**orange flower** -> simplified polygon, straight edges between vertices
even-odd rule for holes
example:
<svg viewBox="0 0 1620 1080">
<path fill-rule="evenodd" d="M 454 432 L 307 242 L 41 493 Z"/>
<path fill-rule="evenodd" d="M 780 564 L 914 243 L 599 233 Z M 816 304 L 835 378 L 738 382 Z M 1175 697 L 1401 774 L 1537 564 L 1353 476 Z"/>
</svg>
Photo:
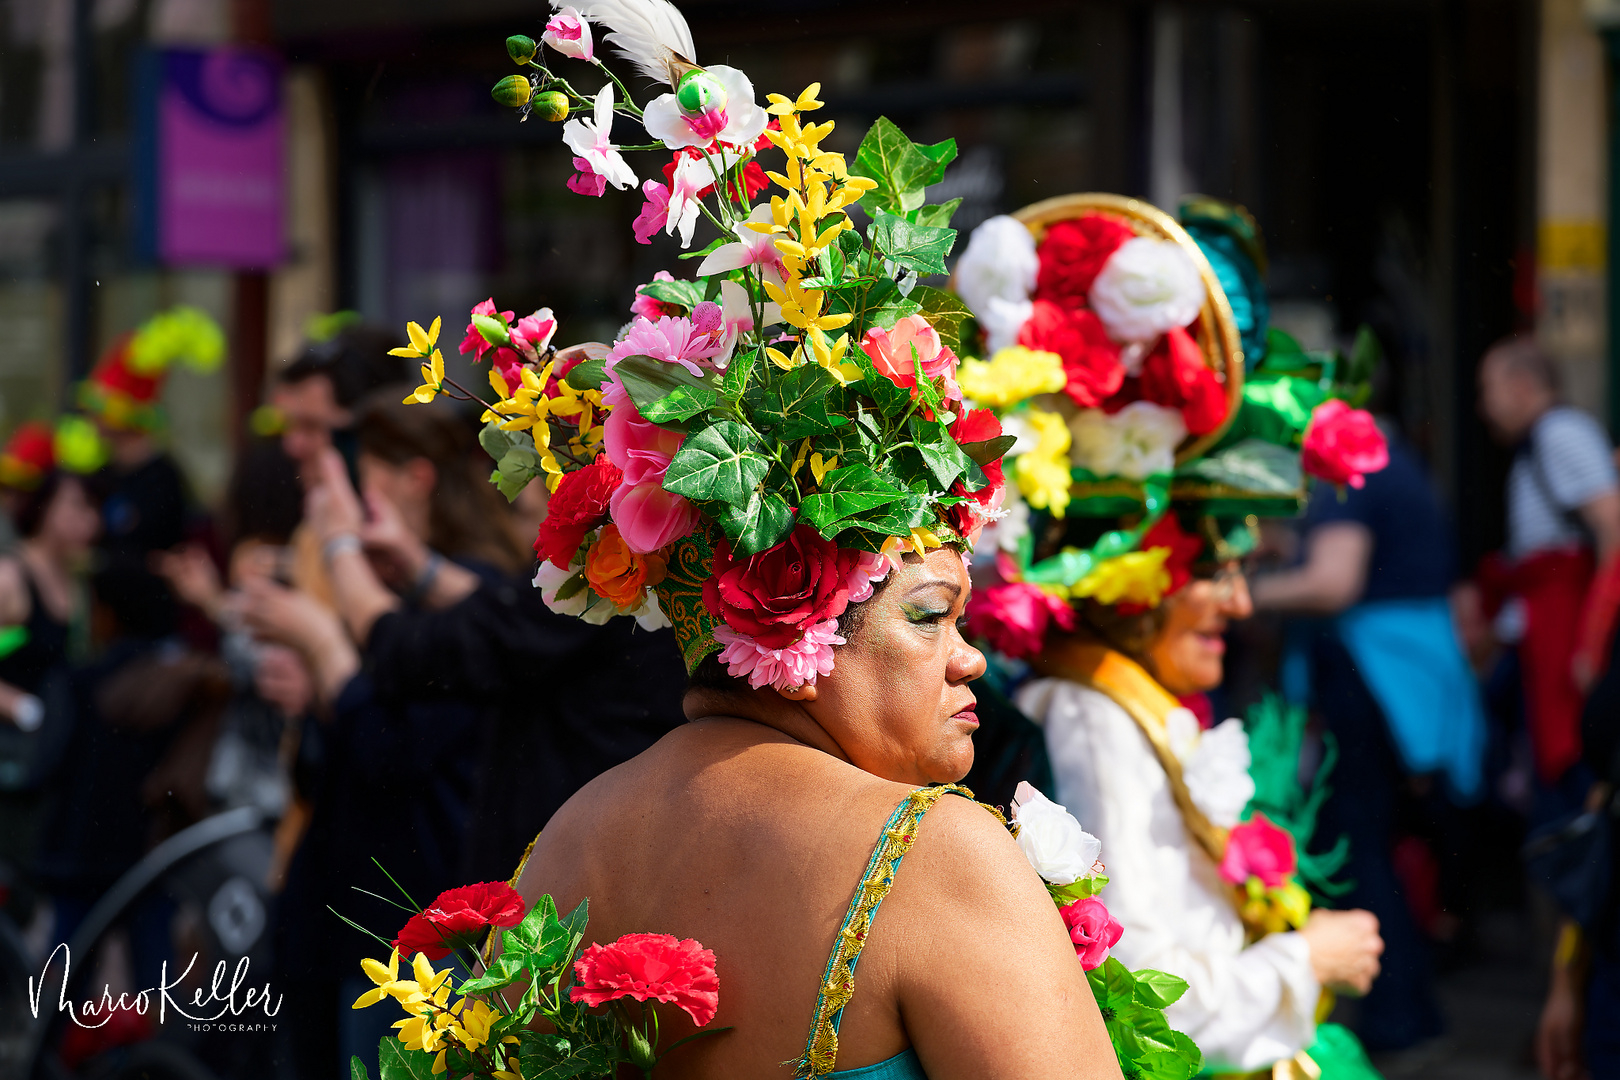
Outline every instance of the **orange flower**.
<svg viewBox="0 0 1620 1080">
<path fill-rule="evenodd" d="M 666 572 L 665 560 L 657 554 L 640 554 L 633 551 L 625 544 L 616 525 L 608 524 L 603 528 L 600 538 L 587 554 L 585 571 L 588 582 L 596 593 L 622 609 L 638 607 L 642 600 L 644 587 L 655 585 L 664 579 Z"/>
</svg>

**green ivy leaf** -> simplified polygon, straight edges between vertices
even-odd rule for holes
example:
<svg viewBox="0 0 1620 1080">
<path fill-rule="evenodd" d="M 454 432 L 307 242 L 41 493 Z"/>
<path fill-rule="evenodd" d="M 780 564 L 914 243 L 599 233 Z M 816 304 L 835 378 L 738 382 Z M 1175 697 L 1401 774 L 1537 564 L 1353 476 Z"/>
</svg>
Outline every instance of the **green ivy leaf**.
<svg viewBox="0 0 1620 1080">
<path fill-rule="evenodd" d="M 678 364 L 664 362 L 646 355 L 635 355 L 619 360 L 613 369 L 643 417 L 652 420 L 649 410 L 657 411 L 658 404 L 684 390 L 688 392 L 669 405 L 671 413 L 678 413 L 696 401 L 707 402 L 685 415 L 690 416 L 712 406 L 716 400 L 713 382 L 694 375 Z"/>
<path fill-rule="evenodd" d="M 770 464 L 756 434 L 745 425 L 732 421 L 720 421 L 689 435 L 672 459 L 665 475 L 664 490 L 698 501 L 722 502 L 735 507 L 746 507 L 752 493 L 769 470 Z"/>
<path fill-rule="evenodd" d="M 746 505 L 741 508 L 726 506 L 715 513 L 715 519 L 737 551 L 744 555 L 752 555 L 769 549 L 779 543 L 791 532 L 794 522 L 794 511 L 780 494 L 768 491 L 762 494 L 757 490 L 752 492 Z"/>
<path fill-rule="evenodd" d="M 379 1045 L 379 1073 L 381 1080 L 434 1080 L 433 1067 L 435 1055 L 419 1050 L 407 1050 L 397 1038 L 385 1035 Z"/>
<path fill-rule="evenodd" d="M 870 234 L 875 247 L 890 260 L 921 275 L 944 274 L 946 270 L 944 259 L 951 252 L 957 235 L 955 230 L 911 223 L 900 216 L 878 209 Z"/>
<path fill-rule="evenodd" d="M 960 449 L 942 423 L 913 416 L 910 422 L 910 431 L 915 447 L 940 491 L 947 491 L 974 463 Z M 926 385 L 927 380 L 919 380 L 919 385 Z"/>
<path fill-rule="evenodd" d="M 867 132 L 849 168 L 850 174 L 867 177 L 877 182 L 877 186 L 863 198 L 863 202 L 896 213 L 902 213 L 922 206 L 926 187 L 942 178 L 945 164 L 955 157 L 954 139 L 925 149 L 914 143 L 890 120 L 881 116 Z"/>
<path fill-rule="evenodd" d="M 912 223 L 937 227 L 948 227 L 951 219 L 963 200 L 959 197 L 942 204 L 926 205 L 907 212 L 906 219 Z"/>
<path fill-rule="evenodd" d="M 369 1080 L 369 1076 L 366 1068 L 361 1058 L 357 1055 L 351 1055 L 350 1064 L 350 1080 Z"/>
<path fill-rule="evenodd" d="M 1298 453 L 1284 446 L 1258 438 L 1248 438 L 1177 469 L 1177 476 L 1189 476 L 1256 494 L 1282 496 L 1297 495 L 1303 487 L 1303 476 Z"/>
<path fill-rule="evenodd" d="M 843 418 L 833 418 L 828 411 L 828 393 L 837 382 L 827 370 L 816 364 L 805 364 L 777 378 L 764 392 L 753 417 L 760 425 L 774 428 L 778 437 L 784 440 L 794 440 L 823 434 L 832 431 Z"/>
<path fill-rule="evenodd" d="M 886 417 L 895 417 L 903 415 L 911 408 L 911 393 L 909 389 L 899 386 L 886 376 L 879 372 L 864 350 L 852 349 L 845 355 L 853 357 L 863 373 L 863 384 L 867 393 L 876 405 L 879 413 Z"/>
<path fill-rule="evenodd" d="M 666 281 L 656 280 L 640 286 L 636 291 L 640 295 L 647 296 L 664 303 L 672 304 L 684 309 L 688 312 L 704 300 L 704 286 L 698 282 L 677 280 Z"/>
<path fill-rule="evenodd" d="M 565 381 L 574 390 L 599 390 L 607 380 L 606 358 L 585 359 L 568 371 Z"/>
<path fill-rule="evenodd" d="M 909 299 L 918 304 L 920 311 L 935 329 L 945 347 L 957 352 L 961 345 L 961 332 L 964 321 L 972 317 L 971 311 L 954 293 L 941 289 L 919 285 L 910 290 Z"/>
<path fill-rule="evenodd" d="M 826 476 L 819 492 L 804 498 L 800 508 L 801 517 L 819 529 L 824 537 L 830 538 L 846 526 L 842 524 L 845 520 L 877 509 L 907 497 L 905 490 L 865 465 L 851 464 L 838 468 Z"/>
<path fill-rule="evenodd" d="M 837 523 L 837 532 L 852 528 L 862 528 L 887 536 L 906 536 L 912 529 L 934 522 L 934 513 L 930 502 L 920 495 L 912 494 L 872 511 L 855 515 Z M 822 535 L 832 537 L 828 533 L 824 530 Z"/>
</svg>

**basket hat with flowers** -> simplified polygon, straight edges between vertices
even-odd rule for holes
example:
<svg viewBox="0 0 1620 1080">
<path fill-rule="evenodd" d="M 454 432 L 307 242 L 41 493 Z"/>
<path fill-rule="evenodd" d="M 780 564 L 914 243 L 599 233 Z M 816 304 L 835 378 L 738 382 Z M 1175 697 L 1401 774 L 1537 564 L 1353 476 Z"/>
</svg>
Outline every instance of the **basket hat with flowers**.
<svg viewBox="0 0 1620 1080">
<path fill-rule="evenodd" d="M 1362 402 L 1377 343 L 1363 330 L 1350 357 L 1304 351 L 1292 337 L 1267 325 L 1263 245 L 1258 228 L 1243 209 L 1205 197 L 1187 199 L 1179 220 L 1140 200 L 1102 193 L 1057 197 L 985 222 L 974 231 L 955 269 L 954 287 L 974 314 L 985 360 L 965 359 L 958 377 L 968 404 L 992 408 L 1015 443 L 1009 452 L 1006 518 L 994 531 L 1005 585 L 983 591 L 976 601 L 978 619 L 998 648 L 1016 658 L 1036 651 L 1051 620 L 1072 629 L 1071 603 L 1086 600 L 1130 612 L 1153 608 L 1191 579 L 1194 564 L 1225 561 L 1247 553 L 1258 516 L 1295 516 L 1306 498 L 1306 477 L 1357 487 L 1388 461 L 1384 440 Z"/>
<path fill-rule="evenodd" d="M 969 313 L 954 295 L 923 280 L 943 275 L 957 235 L 948 225 L 954 205 L 928 205 L 924 193 L 957 154 L 953 140 L 918 146 L 886 119 L 871 126 L 852 161 L 822 145 L 835 125 L 816 121 L 819 85 L 759 104 L 747 75 L 728 66 L 699 67 L 686 21 L 663 0 L 602 0 L 556 11 L 540 41 L 514 36 L 507 51 L 525 70 L 500 82 L 495 97 L 532 115 L 567 119 L 563 131 L 576 170 L 568 187 L 586 196 L 637 186 L 644 201 L 632 228 L 639 243 L 662 231 L 691 246 L 703 221 L 716 233 L 690 277 L 662 271 L 637 291 L 630 321 L 613 343 L 554 349 L 558 321 L 547 308 L 520 319 L 487 301 L 474 309 L 460 351 L 488 364 L 493 397 L 472 394 L 445 373 L 437 330 L 412 324 L 410 345 L 396 352 L 422 358 L 423 384 L 409 400 L 476 395 L 486 404 L 484 444 L 498 463 L 494 480 L 509 497 L 536 478 L 550 489 L 548 515 L 535 544 L 542 561 L 536 581 L 552 609 L 598 622 L 625 614 L 649 626 L 672 624 L 689 671 L 717 651 L 726 671 L 757 686 L 798 687 L 832 671 L 839 617 L 905 556 L 949 544 L 966 551 L 998 510 L 1003 485 L 999 459 L 1008 444 L 993 413 L 965 407 L 956 374 L 960 327 Z M 661 92 L 642 107 L 600 57 L 594 35 L 601 31 Z M 552 69 L 553 53 L 574 61 L 600 88 L 581 91 Z M 618 129 L 642 127 L 649 141 L 632 147 L 614 142 Z"/>
</svg>

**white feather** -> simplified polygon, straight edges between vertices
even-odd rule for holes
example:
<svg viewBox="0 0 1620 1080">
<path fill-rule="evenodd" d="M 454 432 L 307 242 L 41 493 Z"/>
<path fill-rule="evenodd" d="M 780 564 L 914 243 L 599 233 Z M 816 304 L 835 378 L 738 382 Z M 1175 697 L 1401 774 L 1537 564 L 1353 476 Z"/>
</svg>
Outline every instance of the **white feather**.
<svg viewBox="0 0 1620 1080">
<path fill-rule="evenodd" d="M 591 0 L 578 8 L 582 16 L 594 23 L 604 24 L 612 30 L 605 38 L 617 47 L 621 55 L 635 64 L 647 77 L 674 87 L 687 65 L 695 65 L 695 50 L 690 30 L 680 11 L 668 0 Z M 561 8 L 567 0 L 553 0 L 553 8 Z"/>
</svg>

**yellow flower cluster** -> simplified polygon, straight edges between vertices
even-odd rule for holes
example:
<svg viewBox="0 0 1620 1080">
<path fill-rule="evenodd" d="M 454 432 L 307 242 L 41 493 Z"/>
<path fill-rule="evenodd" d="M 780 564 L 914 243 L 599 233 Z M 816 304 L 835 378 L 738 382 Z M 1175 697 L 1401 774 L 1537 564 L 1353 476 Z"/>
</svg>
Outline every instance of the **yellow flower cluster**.
<svg viewBox="0 0 1620 1080">
<path fill-rule="evenodd" d="M 475 1052 L 489 1042 L 493 1025 L 501 1014 L 483 1002 L 462 997 L 451 1002 L 450 970 L 435 971 L 424 954 L 418 953 L 412 960 L 413 979 L 399 979 L 400 955 L 396 947 L 387 965 L 371 959 L 361 960 L 362 969 L 375 985 L 354 1001 L 353 1009 L 365 1008 L 387 998 L 395 999 L 409 1015 L 393 1025 L 406 1049 L 436 1053 L 432 1071 L 436 1074 L 446 1072 L 445 1053 L 453 1046 Z M 515 1066 L 507 1075 L 516 1080 Z"/>
<path fill-rule="evenodd" d="M 1091 598 L 1102 604 L 1130 603 L 1157 606 L 1170 586 L 1172 578 L 1164 565 L 1172 550 L 1167 547 L 1155 547 L 1146 551 L 1132 552 L 1102 561 L 1068 591 L 1071 598 Z"/>
<path fill-rule="evenodd" d="M 492 368 L 489 374 L 491 386 L 499 399 L 482 417 L 483 422 L 496 421 L 501 429 L 511 431 L 529 430 L 545 470 L 548 490 L 555 491 L 564 473 L 551 446 L 552 432 L 548 418 L 557 417 L 571 420 L 578 430 L 567 442 L 568 453 L 577 460 L 590 461 L 601 447 L 604 436 L 602 398 L 600 390 L 575 390 L 564 378 L 555 381 L 556 396 L 548 396 L 545 390 L 555 367 L 554 360 L 537 373 L 526 365 L 521 369 L 519 386 L 511 389 L 499 372 Z"/>
<path fill-rule="evenodd" d="M 1267 934 L 1284 932 L 1302 927 L 1308 918 L 1311 907 L 1309 892 L 1291 878 L 1282 888 L 1266 889 L 1258 878 L 1251 877 L 1244 886 L 1237 886 L 1240 902 L 1240 919 L 1254 938 Z"/>
<path fill-rule="evenodd" d="M 853 314 L 825 312 L 825 290 L 803 286 L 806 271 L 842 232 L 854 227 L 845 210 L 877 185 L 871 178 L 849 176 L 844 155 L 820 149 L 820 143 L 834 128 L 834 122 L 802 125 L 800 115 L 823 107 L 816 98 L 821 84 L 813 83 L 795 99 L 771 93 L 767 112 L 780 118 L 780 131 L 767 129 L 765 135 L 788 156 L 784 173 L 769 172 L 767 176 L 787 194 L 771 196 L 771 221 L 749 223 L 754 232 L 778 236 L 774 243 L 783 260 L 783 285 L 764 281 L 765 293 L 781 308 L 783 321 L 800 331 L 800 342 L 791 355 L 771 347 L 766 354 L 779 366 L 788 370 L 812 359 L 845 381 L 859 377 L 859 370 L 843 363 L 849 344 L 848 335 L 828 336 L 852 322 Z"/>
<path fill-rule="evenodd" d="M 1032 350 L 1018 345 L 999 349 L 988 362 L 964 357 L 958 375 L 959 382 L 965 396 L 978 404 L 995 409 L 1006 409 L 1038 394 L 1059 392 L 1065 387 L 1066 379 L 1060 357 L 1050 352 Z"/>
<path fill-rule="evenodd" d="M 390 355 L 407 358 L 422 358 L 425 362 L 421 364 L 422 385 L 418 387 L 404 400 L 404 404 L 421 403 L 430 403 L 443 389 L 445 374 L 443 357 L 436 345 L 443 319 L 436 317 L 427 331 L 414 321 L 408 323 L 407 328 L 410 345 L 389 350 Z"/>
<path fill-rule="evenodd" d="M 1031 408 L 1025 417 L 1037 436 L 1036 448 L 1018 457 L 1014 463 L 1019 490 L 1031 507 L 1048 510 L 1056 517 L 1063 518 L 1070 499 L 1071 467 L 1068 455 L 1072 437 L 1062 415 Z"/>
</svg>

